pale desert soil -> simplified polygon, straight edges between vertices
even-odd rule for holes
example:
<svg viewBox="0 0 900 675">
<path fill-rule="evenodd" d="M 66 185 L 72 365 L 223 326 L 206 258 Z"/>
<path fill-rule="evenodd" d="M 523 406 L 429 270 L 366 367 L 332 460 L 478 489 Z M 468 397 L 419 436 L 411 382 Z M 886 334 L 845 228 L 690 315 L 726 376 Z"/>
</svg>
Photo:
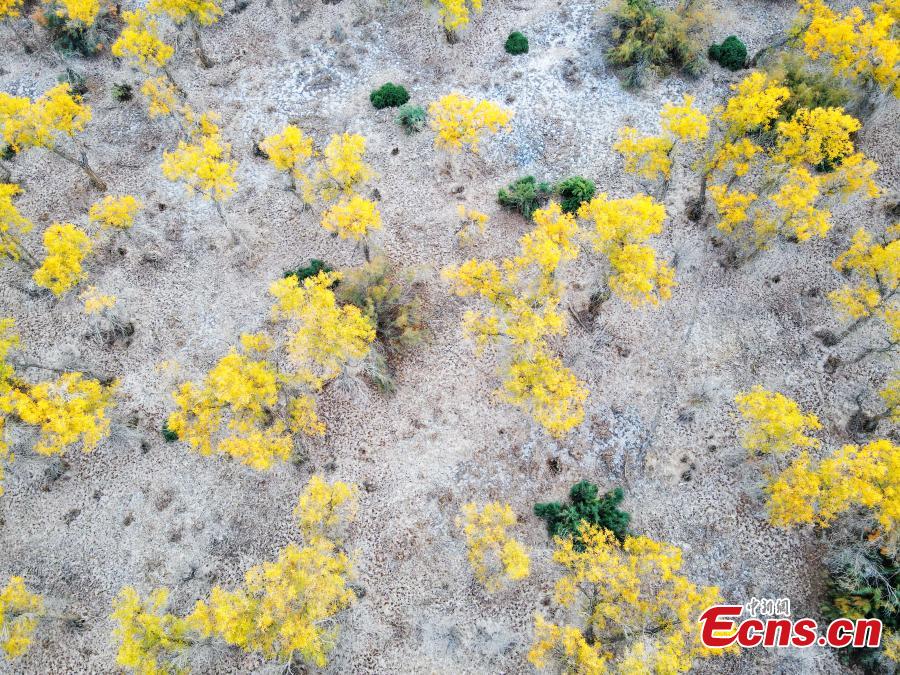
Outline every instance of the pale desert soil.
<svg viewBox="0 0 900 675">
<path fill-rule="evenodd" d="M 494 401 L 496 359 L 474 360 L 458 326 L 465 304 L 448 296 L 437 270 L 466 256 L 454 240 L 456 203 L 483 210 L 493 219 L 477 256 L 508 255 L 528 224 L 496 206 L 496 188 L 526 172 L 550 179 L 582 173 L 615 197 L 640 191 L 611 148 L 616 129 L 626 124 L 652 131 L 661 104 L 692 92 L 704 108 L 716 104 L 739 76 L 713 67 L 697 81 L 672 77 L 637 93 L 625 92 L 602 60 L 603 28 L 596 2 L 490 1 L 458 45 L 448 47 L 432 13 L 415 1 L 311 3 L 295 26 L 281 0 L 255 0 L 203 34 L 217 66 L 202 71 L 184 42 L 174 69 L 196 107 L 218 110 L 239 161 L 240 190 L 226 208 L 251 243 L 245 250 L 231 247 L 212 209 L 161 178 L 161 152 L 175 144 L 175 129 L 148 119 L 139 100 L 120 105 L 109 98 L 111 84 L 138 78 L 106 57 L 74 64 L 88 75 L 94 118 L 85 137 L 111 192 L 137 194 L 149 205 L 141 231 L 91 264 L 91 283 L 120 297 L 138 328 L 129 348 L 104 349 L 85 337 L 88 327 L 77 300 L 34 297 L 20 269 L 0 269 L 0 314 L 16 317 L 28 358 L 115 374 L 122 382 L 113 435 L 92 455 L 68 454 L 64 470 L 21 449 L 0 503 L 0 575 L 23 574 L 35 589 L 86 618 L 83 629 L 45 623 L 30 654 L 2 673 L 115 673 L 109 607 L 120 586 L 171 587 L 174 610 L 185 611 L 214 584 L 234 585 L 245 570 L 299 537 L 290 517 L 297 495 L 312 472 L 365 485 L 360 518 L 352 532 L 364 597 L 350 610 L 327 673 L 524 673 L 534 611 L 547 611 L 555 575 L 543 523 L 530 515 L 533 502 L 560 497 L 579 479 L 625 488 L 635 531 L 679 545 L 694 580 L 719 585 L 727 599 L 790 596 L 796 615 L 816 615 L 821 598 L 823 543 L 811 532 L 780 532 L 766 525 L 758 464 L 746 461 L 736 439 L 732 396 L 756 383 L 784 392 L 820 415 L 832 446 L 850 440 L 844 428 L 856 394 L 884 381 L 891 364 L 874 358 L 827 375 L 822 365 L 830 352 L 812 334 L 817 327 L 835 325 L 824 295 L 841 281 L 830 265 L 857 226 L 883 227 L 885 216 L 879 203 L 839 206 L 828 239 L 798 247 L 783 244 L 738 271 L 722 269 L 708 231 L 684 219 L 684 204 L 696 188 L 692 177 L 676 176 L 665 200 L 671 216 L 657 245 L 677 265 L 679 285 L 672 300 L 657 310 L 636 310 L 612 301 L 589 333 L 575 325 L 559 346 L 564 359 L 590 387 L 587 421 L 564 442 L 553 442 L 517 411 Z M 267 287 L 283 270 L 316 256 L 341 266 L 359 263 L 360 253 L 322 230 L 264 161 L 252 156 L 252 143 L 295 119 L 322 144 L 332 132 L 353 131 L 367 136 L 385 225 L 377 243 L 392 259 L 421 268 L 433 338 L 401 363 L 395 396 L 386 397 L 364 384 L 332 388 L 322 403 L 329 430 L 325 440 L 310 446 L 308 462 L 258 474 L 233 462 L 203 458 L 159 437 L 175 382 L 201 376 L 243 333 L 263 328 L 268 316 Z M 428 132 L 407 138 L 393 121 L 394 112 L 372 110 L 367 93 L 388 79 L 405 84 L 421 105 L 452 89 L 505 103 L 517 113 L 510 134 L 490 141 L 479 159 L 455 161 L 449 173 Z M 453 520 L 463 501 L 507 500 L 523 518 L 516 531 L 534 552 L 533 574 L 528 581 L 491 597 L 473 582 Z M 26 191 L 19 208 L 42 226 L 55 220 L 81 222 L 95 197 L 80 174 L 46 154 L 31 152 L 15 160 L 15 175 Z M 717 40 L 737 31 L 752 51 L 791 22 L 793 2 L 718 3 L 709 34 Z M 833 654 L 815 647 L 806 651 L 757 652 L 697 665 L 700 673 L 834 673 L 842 670 Z M 54 83 L 62 67 L 47 53 L 29 56 L 4 45 L 0 90 L 36 96 Z M 859 146 L 882 165 L 878 178 L 889 190 L 898 188 L 897 107 L 893 102 L 868 121 Z M 209 647 L 191 659 L 196 673 L 275 672 L 276 667 L 230 649 Z M 527 33 L 532 51 L 522 58 L 505 55 L 501 43 L 514 28 Z M 589 266 L 569 271 L 578 305 L 595 273 Z M 165 360 L 181 365 L 176 374 L 158 369 Z M 856 353 L 850 342 L 836 352 Z"/>
</svg>

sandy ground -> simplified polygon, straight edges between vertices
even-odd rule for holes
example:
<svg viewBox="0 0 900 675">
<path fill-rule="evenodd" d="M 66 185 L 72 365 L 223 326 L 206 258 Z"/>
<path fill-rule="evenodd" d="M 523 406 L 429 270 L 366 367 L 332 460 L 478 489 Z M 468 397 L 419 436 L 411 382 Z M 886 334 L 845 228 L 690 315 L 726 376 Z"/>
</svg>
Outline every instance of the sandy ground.
<svg viewBox="0 0 900 675">
<path fill-rule="evenodd" d="M 252 2 L 203 33 L 216 67 L 203 71 L 182 39 L 174 70 L 196 107 L 218 110 L 239 164 L 240 191 L 225 208 L 250 242 L 249 250 L 232 249 L 211 207 L 161 178 L 161 153 L 176 144 L 175 128 L 148 120 L 139 100 L 119 105 L 108 94 L 113 83 L 139 79 L 106 57 L 73 63 L 88 76 L 94 119 L 84 137 L 112 193 L 135 193 L 149 205 L 138 233 L 102 250 L 90 267 L 91 283 L 118 296 L 138 328 L 130 347 L 98 348 L 73 295 L 58 302 L 28 293 L 28 281 L 16 267 L 0 269 L 0 314 L 16 317 L 28 359 L 116 374 L 122 382 L 113 433 L 91 456 L 70 452 L 63 467 L 20 449 L 0 502 L 0 575 L 21 574 L 58 609 L 67 608 L 86 618 L 83 628 L 47 621 L 28 655 L 0 673 L 115 673 L 109 604 L 122 585 L 171 587 L 173 609 L 183 613 L 214 584 L 237 583 L 245 570 L 299 537 L 290 515 L 299 491 L 312 472 L 365 485 L 360 518 L 351 532 L 364 596 L 348 613 L 327 673 L 524 673 L 534 611 L 547 611 L 555 575 L 543 523 L 530 514 L 533 502 L 562 497 L 577 479 L 625 488 L 634 531 L 683 546 L 687 569 L 696 581 L 719 585 L 726 598 L 791 597 L 796 616 L 816 614 L 821 599 L 823 542 L 811 532 L 778 532 L 764 521 L 760 464 L 746 461 L 736 439 L 732 396 L 756 383 L 784 392 L 820 415 L 832 447 L 849 440 L 844 428 L 856 394 L 884 381 L 891 365 L 876 358 L 826 374 L 828 351 L 812 334 L 817 327 L 836 326 L 824 295 L 840 283 L 830 264 L 858 226 L 882 227 L 886 218 L 879 204 L 839 206 L 828 239 L 799 247 L 781 245 L 738 271 L 722 269 L 708 231 L 682 217 L 695 186 L 691 177 L 676 176 L 665 200 L 671 215 L 657 247 L 677 264 L 678 289 L 661 309 L 641 311 L 610 301 L 590 333 L 575 326 L 559 346 L 565 360 L 590 387 L 586 423 L 563 442 L 553 442 L 517 411 L 494 401 L 497 359 L 475 360 L 458 324 L 466 303 L 449 297 L 437 271 L 466 257 L 454 240 L 457 202 L 488 212 L 492 221 L 476 256 L 506 256 L 528 224 L 496 205 L 496 189 L 527 172 L 549 180 L 580 173 L 615 197 L 640 191 L 611 148 L 617 128 L 627 124 L 652 132 L 661 103 L 692 92 L 704 108 L 716 104 L 739 75 L 713 67 L 698 81 L 671 77 L 637 93 L 626 92 L 602 63 L 603 25 L 594 2 L 490 1 L 457 46 L 446 45 L 433 13 L 414 1 L 306 3 L 294 25 L 282 0 Z M 267 286 L 284 270 L 315 256 L 341 267 L 360 262 L 360 252 L 323 231 L 264 160 L 252 156 L 253 142 L 295 120 L 322 145 L 332 132 L 351 131 L 366 135 L 385 226 L 376 243 L 394 260 L 422 268 L 432 339 L 402 362 L 393 397 L 364 386 L 331 389 L 321 404 L 329 429 L 325 440 L 310 445 L 308 462 L 258 473 L 227 460 L 205 459 L 159 437 L 175 382 L 200 377 L 243 333 L 264 327 L 268 316 Z M 488 142 L 481 158 L 448 162 L 433 150 L 430 132 L 405 137 L 389 110 L 373 111 L 367 93 L 387 80 L 404 83 L 420 105 L 454 89 L 507 104 L 517 113 L 509 135 Z M 524 519 L 515 532 L 533 550 L 533 575 L 525 582 L 491 597 L 473 581 L 453 519 L 464 501 L 508 500 Z M 53 221 L 83 222 L 96 196 L 78 171 L 37 150 L 15 159 L 14 174 L 27 192 L 17 203 L 41 228 Z M 718 5 L 709 34 L 718 41 L 738 29 L 751 52 L 791 22 L 793 3 L 756 0 Z M 814 647 L 805 651 L 756 652 L 697 665 L 698 673 L 834 673 L 842 670 L 832 653 Z M 4 47 L 0 90 L 33 97 L 53 84 L 63 67 L 47 52 L 31 56 Z M 858 145 L 883 166 L 878 178 L 889 189 L 898 187 L 897 108 L 893 103 L 871 118 Z M 190 664 L 199 673 L 275 672 L 276 667 L 227 647 L 207 647 L 196 652 Z M 501 42 L 515 28 L 528 34 L 532 51 L 517 59 L 504 54 Z M 570 280 L 583 288 L 592 279 L 590 266 L 569 271 Z M 175 374 L 158 367 L 169 360 L 181 365 Z M 849 340 L 836 354 L 857 352 Z"/>
</svg>

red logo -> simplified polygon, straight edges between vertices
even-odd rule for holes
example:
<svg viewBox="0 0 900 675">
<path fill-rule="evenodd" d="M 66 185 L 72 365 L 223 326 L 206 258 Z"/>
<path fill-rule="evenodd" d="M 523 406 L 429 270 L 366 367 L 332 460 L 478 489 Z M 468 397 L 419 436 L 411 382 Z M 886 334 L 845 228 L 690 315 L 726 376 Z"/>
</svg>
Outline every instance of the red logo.
<svg viewBox="0 0 900 675">
<path fill-rule="evenodd" d="M 743 648 L 762 647 L 808 647 L 813 645 L 828 646 L 835 648 L 858 647 L 876 648 L 880 645 L 882 634 L 882 622 L 877 619 L 860 619 L 838 618 L 826 625 L 821 632 L 816 621 L 810 618 L 764 618 L 750 617 L 738 620 L 744 609 L 742 605 L 719 605 L 708 608 L 700 617 L 701 629 L 701 643 L 708 648 L 723 649 L 735 644 Z"/>
</svg>

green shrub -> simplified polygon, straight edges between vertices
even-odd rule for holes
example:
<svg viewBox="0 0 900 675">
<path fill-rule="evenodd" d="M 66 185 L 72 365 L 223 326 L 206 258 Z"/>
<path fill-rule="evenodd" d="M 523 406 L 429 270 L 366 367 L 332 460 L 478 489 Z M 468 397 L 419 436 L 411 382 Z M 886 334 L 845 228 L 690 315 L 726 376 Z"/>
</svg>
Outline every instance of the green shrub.
<svg viewBox="0 0 900 675">
<path fill-rule="evenodd" d="M 77 72 L 70 68 L 67 68 L 65 72 L 58 76 L 58 82 L 68 84 L 70 87 L 71 93 L 80 96 L 84 96 L 88 91 L 86 80 L 85 76 Z"/>
<path fill-rule="evenodd" d="M 370 100 L 373 106 L 378 110 L 388 107 L 397 107 L 409 102 L 409 95 L 406 89 L 402 86 L 388 82 L 370 93 Z"/>
<path fill-rule="evenodd" d="M 527 37 L 520 32 L 516 31 L 509 35 L 504 45 L 504 48 L 506 52 L 512 55 L 519 55 L 528 53 L 529 49 L 529 43 Z"/>
<path fill-rule="evenodd" d="M 851 91 L 844 86 L 839 79 L 829 74 L 811 69 L 805 58 L 797 54 L 786 53 L 769 69 L 771 75 L 781 81 L 790 90 L 791 95 L 780 108 L 780 119 L 789 120 L 799 108 L 812 109 L 818 107 L 845 107 L 852 99 Z"/>
<path fill-rule="evenodd" d="M 426 327 L 423 318 L 423 303 L 420 295 L 421 285 L 416 283 L 411 272 L 401 269 L 382 256 L 377 256 L 362 266 L 343 271 L 341 283 L 336 290 L 336 296 L 341 303 L 354 305 L 370 318 L 376 329 L 377 346 L 389 360 L 397 356 L 403 351 L 422 342 L 426 335 Z"/>
<path fill-rule="evenodd" d="M 124 83 L 118 83 L 113 85 L 112 90 L 112 96 L 114 100 L 124 103 L 133 99 L 133 88 L 130 84 Z"/>
<path fill-rule="evenodd" d="M 167 421 L 162 424 L 161 432 L 164 439 L 167 443 L 176 442 L 179 438 L 177 433 L 169 428 Z"/>
<path fill-rule="evenodd" d="M 658 7 L 652 0 L 612 0 L 609 11 L 612 21 L 611 38 L 613 45 L 605 55 L 612 66 L 622 69 L 621 74 L 626 87 L 640 87 L 646 83 L 649 73 L 654 72 L 660 76 L 679 71 L 689 75 L 698 75 L 702 69 L 701 49 L 697 37 L 704 24 L 704 2 L 700 0 L 686 3 L 675 10 L 669 10 Z"/>
<path fill-rule="evenodd" d="M 553 191 L 550 185 L 544 182 L 537 182 L 533 176 L 526 176 L 513 182 L 506 188 L 500 189 L 498 193 L 498 201 L 500 205 L 517 211 L 527 218 L 531 218 L 534 211 L 541 207 L 551 196 Z"/>
<path fill-rule="evenodd" d="M 708 53 L 709 59 L 718 63 L 723 67 L 732 71 L 736 71 L 744 68 L 747 60 L 747 50 L 745 45 L 740 39 L 735 36 L 729 36 L 720 44 L 714 44 L 709 47 Z"/>
<path fill-rule="evenodd" d="M 596 190 L 595 184 L 591 181 L 579 176 L 573 176 L 562 181 L 556 186 L 555 191 L 559 195 L 562 209 L 567 213 L 575 213 L 583 202 L 589 201 L 594 197 Z"/>
<path fill-rule="evenodd" d="M 16 155 L 16 150 L 10 145 L 0 145 L 0 160 L 12 160 Z"/>
<path fill-rule="evenodd" d="M 843 617 L 854 619 L 863 618 L 875 618 L 882 621 L 884 633 L 889 634 L 900 630 L 900 567 L 896 561 L 871 549 L 852 548 L 844 550 L 829 561 L 830 577 L 827 583 L 826 600 L 821 612 L 828 621 Z M 839 656 L 844 663 L 859 666 L 867 673 L 893 673 L 890 663 L 879 648 L 848 648 L 839 650 Z"/>
<path fill-rule="evenodd" d="M 419 132 L 424 128 L 427 115 L 425 109 L 420 106 L 404 105 L 399 109 L 399 113 L 396 119 L 397 123 L 401 125 L 407 134 Z"/>
<path fill-rule="evenodd" d="M 110 44 L 118 33 L 121 26 L 117 13 L 111 9 L 103 9 L 97 17 L 93 25 L 85 26 L 77 22 L 69 21 L 64 14 L 59 12 L 55 6 L 51 5 L 37 20 L 48 29 L 53 46 L 63 57 L 68 58 L 76 55 L 91 57 L 100 53 L 104 44 Z"/>
<path fill-rule="evenodd" d="M 559 502 L 538 503 L 534 505 L 534 514 L 546 521 L 548 532 L 551 537 L 577 537 L 578 530 L 582 521 L 608 529 L 621 541 L 626 537 L 631 515 L 618 509 L 618 505 L 624 500 L 624 494 L 621 488 L 617 488 L 598 498 L 598 487 L 589 481 L 581 481 L 572 486 L 570 493 L 570 504 L 564 505 Z"/>
<path fill-rule="evenodd" d="M 307 265 L 299 267 L 293 270 L 288 270 L 283 274 L 283 278 L 290 276 L 296 276 L 299 283 L 310 277 L 315 276 L 321 272 L 331 272 L 333 268 L 322 260 L 313 258 Z"/>
</svg>

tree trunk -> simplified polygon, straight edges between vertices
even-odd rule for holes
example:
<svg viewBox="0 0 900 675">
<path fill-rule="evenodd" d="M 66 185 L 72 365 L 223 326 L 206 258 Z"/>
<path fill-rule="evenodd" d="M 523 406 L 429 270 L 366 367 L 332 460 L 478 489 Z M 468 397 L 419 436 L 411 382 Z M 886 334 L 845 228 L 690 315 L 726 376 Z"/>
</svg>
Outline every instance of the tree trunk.
<svg viewBox="0 0 900 675">
<path fill-rule="evenodd" d="M 211 61 L 204 48 L 201 38 L 198 26 L 194 21 L 191 21 L 191 28 L 194 42 L 195 50 L 203 68 L 209 69 L 213 66 L 213 62 Z"/>
</svg>

